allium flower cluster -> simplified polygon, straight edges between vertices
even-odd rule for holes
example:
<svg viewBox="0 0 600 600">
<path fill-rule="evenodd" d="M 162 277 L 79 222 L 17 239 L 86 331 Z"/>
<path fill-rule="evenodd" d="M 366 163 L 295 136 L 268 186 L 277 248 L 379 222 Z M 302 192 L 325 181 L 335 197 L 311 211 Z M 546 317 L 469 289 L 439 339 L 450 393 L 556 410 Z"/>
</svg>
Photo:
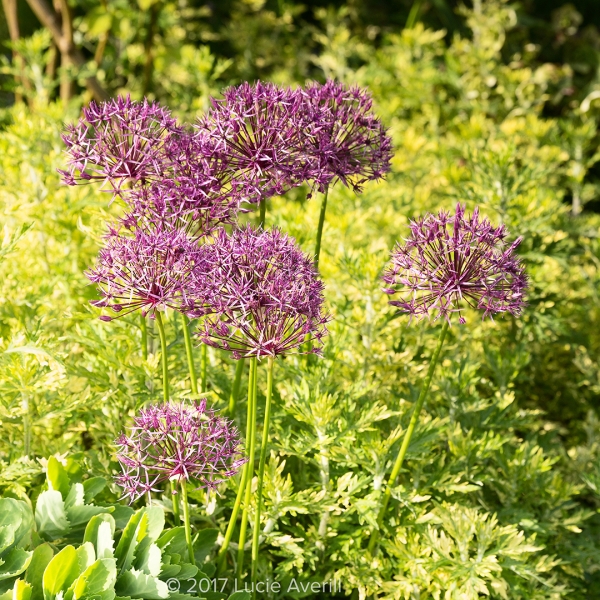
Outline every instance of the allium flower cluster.
<svg viewBox="0 0 600 600">
<path fill-rule="evenodd" d="M 229 180 L 227 164 L 206 137 L 188 132 L 183 132 L 171 136 L 165 143 L 164 150 L 165 154 L 166 176 L 150 183 L 146 186 L 131 190 L 125 197 L 130 210 L 122 222 L 128 227 L 145 226 L 150 229 L 160 223 L 163 228 L 172 228 L 184 230 L 192 237 L 199 238 L 209 233 L 220 224 L 233 222 L 239 210 L 240 198 L 239 188 Z"/>
<path fill-rule="evenodd" d="M 68 170 L 60 172 L 68 185 L 76 185 L 78 181 L 100 180 L 116 192 L 120 191 L 124 184 L 132 185 L 161 176 L 165 170 L 163 145 L 167 137 L 178 130 L 175 119 L 171 117 L 170 112 L 156 103 L 142 102 L 133 102 L 130 97 L 120 98 L 99 104 L 92 101 L 88 107 L 83 109 L 83 116 L 77 125 L 68 125 L 63 136 L 70 157 Z"/>
<path fill-rule="evenodd" d="M 327 333 L 326 324 L 329 318 L 323 311 L 323 284 L 318 278 L 312 259 L 300 250 L 293 239 L 276 229 L 264 232 L 248 227 L 234 231 L 230 236 L 223 229 L 217 232 L 212 242 L 202 248 L 204 270 L 196 270 L 196 302 L 201 308 L 191 312 L 191 316 L 203 317 L 197 335 L 207 344 L 233 352 L 234 358 L 273 356 L 284 354 L 296 349 L 306 341 L 318 345 L 310 351 L 318 353 L 323 338 Z"/>
<path fill-rule="evenodd" d="M 471 216 L 466 216 L 464 207 L 459 204 L 454 215 L 444 212 L 437 215 L 430 214 L 410 223 L 411 234 L 404 244 L 397 244 L 391 255 L 391 263 L 383 277 L 384 281 L 392 286 L 384 291 L 392 295 L 402 291 L 407 292 L 402 299 L 389 301 L 403 312 L 422 318 L 427 316 L 442 317 L 450 321 L 452 314 L 458 314 L 460 324 L 466 322 L 462 313 L 466 306 L 483 311 L 483 318 L 506 312 L 519 316 L 525 304 L 524 296 L 528 286 L 528 280 L 519 257 L 514 253 L 522 238 L 510 244 L 506 243 L 507 233 L 505 226 L 493 227 L 488 219 L 480 219 L 478 209 L 474 210 Z"/>
<path fill-rule="evenodd" d="M 337 180 L 359 192 L 364 181 L 381 179 L 389 170 L 392 153 L 391 140 L 381 122 L 372 112 L 372 99 L 367 91 L 358 87 L 349 87 L 331 80 L 322 85 L 317 83 L 307 85 L 303 92 L 305 152 L 309 158 L 310 172 L 308 177 L 314 187 L 323 192 L 329 186 Z"/>
<path fill-rule="evenodd" d="M 198 245 L 187 237 L 185 232 L 177 230 L 163 230 L 159 229 L 151 231 L 135 229 L 132 236 L 120 235 L 118 231 L 112 229 L 106 237 L 106 246 L 100 250 L 96 267 L 85 273 L 91 282 L 98 284 L 103 299 L 91 302 L 95 306 L 111 309 L 119 317 L 137 309 L 141 309 L 143 315 L 154 316 L 156 310 L 163 310 L 167 307 L 179 310 L 188 310 L 193 307 L 188 294 L 189 283 L 192 272 L 199 267 L 201 258 Z M 114 317 L 103 315 L 99 318 L 109 322 Z"/>
<path fill-rule="evenodd" d="M 242 453 L 239 432 L 232 422 L 217 415 L 215 411 L 206 407 L 206 399 L 193 403 L 168 403 L 148 406 L 140 411 L 128 435 L 122 434 L 117 441 L 117 457 L 122 469 L 122 474 L 116 478 L 116 483 L 123 488 L 124 494 L 131 502 L 147 493 L 161 490 L 155 486 L 168 481 L 195 481 L 202 487 L 213 489 L 229 477 L 235 475 L 247 460 Z"/>
<path fill-rule="evenodd" d="M 223 100 L 213 100 L 213 105 L 205 117 L 198 122 L 197 128 L 210 139 L 226 159 L 233 179 L 246 201 L 255 203 L 264 198 L 284 193 L 291 188 L 301 184 L 306 178 L 307 170 L 302 123 L 303 101 L 301 92 L 268 83 L 257 82 L 254 86 L 247 83 L 225 89 Z"/>
</svg>

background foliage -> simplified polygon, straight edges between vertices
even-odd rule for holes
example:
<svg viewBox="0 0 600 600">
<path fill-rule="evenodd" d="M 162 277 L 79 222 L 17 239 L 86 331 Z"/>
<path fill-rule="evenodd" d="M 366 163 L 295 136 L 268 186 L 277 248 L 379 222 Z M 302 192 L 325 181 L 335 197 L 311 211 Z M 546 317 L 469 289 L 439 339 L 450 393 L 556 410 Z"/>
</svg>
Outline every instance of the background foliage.
<svg viewBox="0 0 600 600">
<path fill-rule="evenodd" d="M 113 506 L 118 496 L 109 479 L 115 468 L 112 442 L 139 406 L 159 395 L 158 340 L 154 334 L 148 361 L 141 359 L 137 319 L 100 323 L 88 302 L 97 295 L 82 273 L 93 263 L 107 216 L 120 210 L 92 187 L 65 188 L 55 171 L 64 164 L 60 134 L 63 122 L 74 119 L 88 97 L 82 77 L 94 71 L 108 93 L 149 94 L 191 121 L 225 84 L 261 77 L 292 84 L 326 76 L 369 87 L 395 142 L 393 170 L 386 182 L 368 185 L 360 197 L 339 186 L 331 190 L 321 267 L 334 320 L 323 361 L 289 358 L 277 364 L 274 436 L 266 483 L 264 574 L 276 578 L 341 579 L 345 590 L 387 598 L 593 599 L 600 595 L 600 408 L 599 183 L 600 38 L 592 20 L 594 3 L 560 6 L 524 2 L 520 9 L 502 0 L 477 1 L 457 9 L 441 0 L 424 3 L 415 26 L 404 27 L 412 5 L 400 2 L 297 3 L 236 0 L 209 5 L 170 1 L 74 2 L 75 41 L 90 61 L 82 72 L 59 63 L 48 32 L 37 27 L 23 2 L 19 6 L 23 36 L 13 47 L 25 60 L 23 71 L 6 58 L 3 85 L 26 100 L 3 109 L 0 137 L 0 200 L 3 210 L 0 255 L 0 487 L 4 495 L 38 507 L 40 494 L 55 488 L 45 482 L 46 456 L 66 457 L 72 483 L 103 475 L 110 484 L 95 501 Z M 452 326 L 434 385 L 397 488 L 385 553 L 371 560 L 360 547 L 376 519 L 378 499 L 437 337 L 436 326 L 397 318 L 386 304 L 379 277 L 393 243 L 406 234 L 409 219 L 431 209 L 451 208 L 460 200 L 525 238 L 520 249 L 532 282 L 525 316 L 483 323 L 472 313 L 466 327 Z M 269 204 L 268 224 L 278 224 L 311 252 L 319 204 L 298 190 Z M 192 492 L 196 529 L 223 531 L 235 491 L 233 482 L 218 497 Z M 234 365 L 225 354 L 210 352 L 210 397 L 218 407 L 227 406 Z M 188 395 L 182 332 L 173 316 L 169 320 L 171 369 L 176 396 Z M 57 550 L 70 541 L 68 530 L 54 535 Z M 61 101 L 60 77 L 76 84 Z M 131 511 L 114 519 L 120 532 Z M 243 431 L 243 405 L 237 418 Z"/>
</svg>

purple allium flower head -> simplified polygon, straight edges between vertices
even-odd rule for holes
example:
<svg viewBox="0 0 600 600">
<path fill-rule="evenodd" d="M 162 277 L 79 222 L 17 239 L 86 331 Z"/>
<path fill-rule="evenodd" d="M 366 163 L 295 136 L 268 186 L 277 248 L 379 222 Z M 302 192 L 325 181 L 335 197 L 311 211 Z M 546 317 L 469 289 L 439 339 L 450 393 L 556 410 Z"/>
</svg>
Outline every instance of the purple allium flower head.
<svg viewBox="0 0 600 600">
<path fill-rule="evenodd" d="M 156 486 L 171 480 L 193 481 L 209 489 L 214 489 L 228 477 L 235 475 L 247 460 L 243 454 L 238 430 L 230 421 L 217 415 L 215 411 L 206 407 L 206 399 L 191 403 L 167 403 L 148 406 L 140 411 L 128 435 L 122 434 L 116 441 L 118 458 L 123 473 L 116 478 L 116 483 L 123 488 L 124 494 L 131 502 L 150 491 L 158 491 Z"/>
<path fill-rule="evenodd" d="M 270 83 L 257 82 L 253 85 L 246 83 L 225 90 L 223 100 L 213 100 L 213 105 L 205 117 L 198 122 L 197 127 L 210 138 L 225 158 L 229 166 L 232 180 L 246 201 L 255 203 L 264 198 L 283 193 L 304 181 L 306 169 L 305 158 L 303 151 L 303 134 L 301 122 L 302 110 L 302 97 L 300 92 Z"/>
<path fill-rule="evenodd" d="M 504 226 L 493 227 L 488 219 L 480 219 L 477 207 L 470 216 L 465 215 L 465 208 L 458 204 L 454 216 L 442 211 L 437 215 L 430 214 L 410 223 L 411 234 L 404 244 L 398 243 L 392 252 L 390 265 L 382 277 L 391 287 L 383 291 L 392 295 L 400 291 L 406 291 L 406 297 L 389 302 L 403 312 L 420 317 L 431 316 L 446 318 L 449 323 L 452 313 L 458 314 L 460 324 L 466 322 L 461 311 L 468 306 L 483 311 L 483 318 L 506 312 L 518 316 L 525 305 L 524 296 L 528 286 L 528 279 L 515 250 L 521 241 L 520 237 L 511 244 L 506 243 L 507 232 Z"/>
<path fill-rule="evenodd" d="M 327 333 L 326 324 L 330 317 L 323 312 L 323 284 L 319 279 L 312 260 L 299 249 L 294 240 L 276 229 L 262 232 L 248 226 L 229 235 L 222 229 L 217 231 L 212 242 L 202 247 L 203 267 L 197 270 L 196 296 L 202 308 L 190 312 L 190 316 L 202 317 L 197 335 L 204 343 L 233 352 L 234 358 L 276 356 L 290 352 L 309 340 L 318 347 Z M 316 346 L 311 352 L 320 353 Z"/>
<path fill-rule="evenodd" d="M 194 306 L 190 301 L 188 291 L 193 270 L 198 267 L 201 258 L 197 244 L 186 236 L 185 232 L 178 230 L 148 230 L 135 228 L 132 236 L 125 236 L 113 229 L 106 237 L 106 245 L 100 251 L 96 267 L 85 273 L 91 282 L 97 283 L 103 299 L 91 302 L 94 306 L 110 308 L 118 316 L 122 316 L 138 308 L 153 317 L 156 310 L 161 310 L 168 307 L 178 310 L 188 310 Z M 114 317 L 102 316 L 102 320 L 110 320 Z"/>
<path fill-rule="evenodd" d="M 367 91 L 358 87 L 349 87 L 331 80 L 324 84 L 312 83 L 304 88 L 304 115 L 305 149 L 310 167 L 309 179 L 316 188 L 323 192 L 329 186 L 337 180 L 359 192 L 364 181 L 381 179 L 389 170 L 392 153 L 391 140 L 381 122 L 372 112 L 372 99 Z"/>
<path fill-rule="evenodd" d="M 205 136 L 184 132 L 171 136 L 165 143 L 165 152 L 169 166 L 168 175 L 145 186 L 130 191 L 124 196 L 130 211 L 122 221 L 125 226 L 129 228 L 145 224 L 149 229 L 158 225 L 164 228 L 178 228 L 186 231 L 190 237 L 199 238 L 209 233 L 219 224 L 232 223 L 236 218 L 241 200 L 237 191 L 227 179 L 227 166 L 210 141 Z"/>
<path fill-rule="evenodd" d="M 59 170 L 66 184 L 75 185 L 79 182 L 99 180 L 108 185 L 112 191 L 119 192 L 125 183 L 135 184 L 139 182 L 160 176 L 165 168 L 163 146 L 168 135 L 179 130 L 169 111 L 156 103 L 150 103 L 145 99 L 141 102 L 134 102 L 128 97 L 122 97 L 99 104 L 92 101 L 88 107 L 83 109 L 83 116 L 77 125 L 68 125 L 63 136 L 70 157 L 69 169 L 65 171 Z"/>
</svg>

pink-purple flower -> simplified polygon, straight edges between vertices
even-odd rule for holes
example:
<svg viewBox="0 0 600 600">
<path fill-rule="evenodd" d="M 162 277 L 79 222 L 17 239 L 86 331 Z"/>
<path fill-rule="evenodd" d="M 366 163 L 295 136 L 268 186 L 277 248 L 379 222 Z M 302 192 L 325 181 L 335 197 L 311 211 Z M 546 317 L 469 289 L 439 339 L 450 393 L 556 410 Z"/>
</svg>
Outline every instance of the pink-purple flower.
<svg viewBox="0 0 600 600">
<path fill-rule="evenodd" d="M 132 502 L 147 493 L 161 490 L 157 486 L 170 481 L 196 482 L 201 487 L 214 489 L 227 478 L 235 475 L 246 461 L 242 451 L 239 433 L 231 421 L 217 415 L 215 411 L 206 407 L 206 399 L 191 403 L 183 402 L 152 405 L 142 409 L 134 419 L 134 423 L 128 434 L 122 434 L 117 441 L 117 457 L 123 473 L 116 478 L 116 483 L 123 488 L 124 496 Z"/>
<path fill-rule="evenodd" d="M 361 191 L 361 186 L 365 181 L 381 179 L 389 170 L 392 153 L 391 140 L 380 120 L 372 113 L 372 99 L 367 91 L 356 86 L 350 87 L 331 80 L 323 84 L 314 83 L 307 85 L 303 91 L 304 149 L 309 167 L 307 177 L 313 186 L 322 192 L 337 180 L 357 191 Z"/>
<path fill-rule="evenodd" d="M 303 99 L 299 91 L 269 83 L 258 82 L 253 85 L 246 83 L 225 89 L 222 100 L 213 100 L 213 106 L 197 125 L 199 131 L 209 138 L 227 162 L 231 180 L 247 202 L 256 203 L 263 198 L 284 193 L 291 188 L 301 184 L 306 178 L 307 167 L 303 144 L 304 140 L 302 127 Z"/>
<path fill-rule="evenodd" d="M 129 97 L 122 97 L 99 104 L 92 102 L 83 111 L 83 116 L 76 125 L 68 125 L 63 136 L 69 157 L 68 170 L 59 170 L 65 182 L 70 185 L 97 180 L 107 185 L 111 191 L 118 192 L 127 185 L 131 186 L 161 176 L 165 169 L 164 143 L 170 134 L 180 131 L 176 122 L 168 110 L 156 103 L 150 103 L 145 99 L 141 102 L 132 101 Z"/>
<path fill-rule="evenodd" d="M 276 229 L 268 231 L 256 230 L 249 226 L 235 231 L 229 236 L 223 229 L 217 231 L 211 243 L 202 247 L 201 268 L 196 270 L 197 281 L 195 290 L 197 309 L 190 312 L 190 316 L 200 317 L 200 326 L 197 334 L 204 343 L 232 352 L 235 358 L 276 356 L 290 352 L 305 343 L 317 354 L 327 332 L 326 325 L 329 319 L 323 308 L 323 284 L 319 279 L 312 259 L 301 251 L 293 239 Z"/>
<path fill-rule="evenodd" d="M 150 230 L 136 228 L 131 235 L 124 235 L 112 228 L 106 238 L 106 244 L 100 251 L 95 268 L 86 272 L 87 277 L 98 286 L 102 299 L 91 302 L 95 306 L 109 309 L 118 317 L 138 309 L 145 315 L 154 316 L 155 310 L 163 310 L 168 307 L 177 310 L 188 310 L 194 306 L 189 294 L 192 273 L 199 265 L 201 258 L 197 244 L 182 231 L 177 229 L 165 230 L 159 228 Z M 113 317 L 104 314 L 100 319 L 110 321 Z"/>
<path fill-rule="evenodd" d="M 467 307 L 483 311 L 483 318 L 506 312 L 518 316 L 525 305 L 525 295 L 528 285 L 528 279 L 520 259 L 515 251 L 521 241 L 521 237 L 511 243 L 507 242 L 508 233 L 504 225 L 493 227 L 489 220 L 480 218 L 477 207 L 470 216 L 465 214 L 465 208 L 458 204 L 454 216 L 442 211 L 436 215 L 430 214 L 410 223 L 411 235 L 402 243 L 398 243 L 392 253 L 390 263 L 382 278 L 391 286 L 385 290 L 388 294 L 404 293 L 401 299 L 389 301 L 391 305 L 398 307 L 401 312 L 420 317 L 446 318 L 449 323 L 453 314 L 458 315 L 460 324 L 465 322 L 464 311 Z"/>
</svg>

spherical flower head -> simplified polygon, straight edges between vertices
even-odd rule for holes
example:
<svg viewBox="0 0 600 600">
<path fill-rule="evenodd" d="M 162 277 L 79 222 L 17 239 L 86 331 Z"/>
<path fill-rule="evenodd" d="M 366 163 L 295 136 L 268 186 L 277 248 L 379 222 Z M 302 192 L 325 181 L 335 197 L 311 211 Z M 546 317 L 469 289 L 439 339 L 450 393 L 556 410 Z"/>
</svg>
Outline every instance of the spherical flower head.
<svg viewBox="0 0 600 600">
<path fill-rule="evenodd" d="M 311 258 L 302 252 L 293 239 L 277 230 L 261 231 L 248 226 L 229 235 L 221 228 L 210 243 L 202 247 L 203 256 L 202 267 L 196 270 L 196 303 L 202 307 L 189 315 L 202 318 L 197 334 L 204 343 L 232 352 L 235 358 L 277 356 L 296 350 L 304 343 L 312 345 L 312 352 L 318 353 L 324 337 L 327 333 L 326 324 L 329 318 L 323 311 L 323 285 L 318 276 Z"/>
<path fill-rule="evenodd" d="M 312 83 L 304 88 L 304 115 L 305 149 L 310 167 L 309 178 L 313 186 L 322 191 L 338 180 L 358 192 L 365 181 L 381 179 L 389 170 L 392 153 L 391 140 L 381 122 L 372 112 L 372 99 L 367 91 L 358 87 L 349 87 L 331 80 L 324 84 Z"/>
<path fill-rule="evenodd" d="M 69 157 L 69 170 L 59 170 L 65 183 L 71 186 L 81 182 L 102 181 L 112 192 L 119 192 L 126 182 L 129 186 L 160 176 L 165 169 L 163 147 L 164 141 L 171 133 L 179 131 L 175 121 L 168 110 L 156 103 L 150 103 L 145 99 L 141 102 L 134 102 L 129 97 L 119 98 L 98 104 L 92 101 L 88 107 L 83 109 L 83 116 L 76 125 L 68 125 L 63 135 Z"/>
<path fill-rule="evenodd" d="M 117 441 L 117 457 L 123 473 L 116 478 L 116 483 L 123 488 L 124 494 L 131 502 L 151 491 L 159 491 L 158 485 L 171 481 L 193 481 L 208 489 L 214 489 L 227 478 L 235 475 L 246 461 L 242 451 L 239 433 L 231 421 L 217 415 L 215 411 L 206 407 L 206 399 L 191 403 L 175 402 L 147 406 L 138 413 L 128 434 L 122 434 Z"/>
<path fill-rule="evenodd" d="M 391 287 L 385 290 L 390 295 L 405 291 L 404 297 L 389 303 L 410 316 L 444 318 L 450 323 L 452 314 L 457 314 L 461 324 L 466 323 L 462 312 L 467 306 L 483 312 L 483 318 L 506 312 L 519 316 L 525 304 L 524 296 L 528 286 L 528 280 L 520 260 L 515 251 L 521 241 L 521 237 L 511 244 L 506 243 L 507 233 L 505 226 L 493 227 L 488 219 L 480 219 L 477 207 L 470 216 L 465 214 L 465 209 L 459 203 L 454 216 L 442 211 L 437 215 L 430 214 L 410 223 L 411 234 L 403 244 L 398 243 L 392 253 L 390 265 L 382 277 Z"/>
<path fill-rule="evenodd" d="M 306 168 L 302 145 L 303 135 L 301 120 L 302 98 L 300 92 L 270 83 L 257 82 L 253 85 L 246 83 L 226 89 L 222 100 L 213 100 L 213 106 L 196 127 L 207 135 L 223 155 L 229 167 L 232 184 L 248 202 L 256 203 L 261 199 L 277 194 L 281 194 L 304 181 Z"/>
<path fill-rule="evenodd" d="M 122 316 L 138 309 L 154 318 L 155 310 L 163 310 L 168 307 L 178 310 L 187 309 L 191 306 L 187 292 L 194 269 L 198 267 L 201 258 L 197 243 L 189 239 L 184 232 L 176 229 L 168 230 L 155 229 L 147 230 L 136 228 L 131 236 L 125 235 L 116 230 L 111 230 L 107 236 L 105 246 L 100 250 L 96 267 L 86 273 L 91 282 L 98 284 L 102 300 L 91 301 L 94 306 L 111 309 L 116 316 Z M 113 317 L 104 314 L 100 319 L 110 321 Z"/>
</svg>

